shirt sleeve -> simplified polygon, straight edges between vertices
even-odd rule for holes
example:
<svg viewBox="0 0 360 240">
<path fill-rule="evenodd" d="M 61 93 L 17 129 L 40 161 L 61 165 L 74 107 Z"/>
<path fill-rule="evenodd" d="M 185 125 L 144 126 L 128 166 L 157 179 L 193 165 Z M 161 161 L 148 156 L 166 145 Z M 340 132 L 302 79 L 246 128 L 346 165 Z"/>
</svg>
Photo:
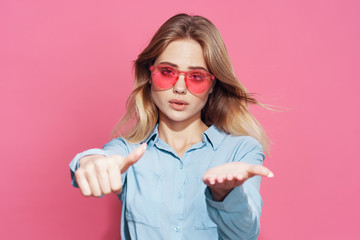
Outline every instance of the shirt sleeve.
<svg viewBox="0 0 360 240">
<path fill-rule="evenodd" d="M 259 192 L 261 176 L 255 176 L 249 179 L 242 185 L 233 189 L 226 197 L 223 201 L 219 202 L 213 200 L 209 187 L 206 188 L 205 193 L 208 214 L 212 221 L 217 224 L 218 229 L 219 239 L 225 240 L 238 239 L 244 240 L 245 239 L 256 240 L 260 232 L 260 219 L 262 204 L 262 199 Z M 251 139 L 247 143 L 239 148 L 235 156 L 233 161 L 240 161 L 261 166 L 264 159 L 262 147 L 256 140 Z"/>
<path fill-rule="evenodd" d="M 103 147 L 103 149 L 97 149 L 99 148 L 91 149 L 87 150 L 76 155 L 69 164 L 71 177 L 71 182 L 74 187 L 78 187 L 78 185 L 75 178 L 75 172 L 79 167 L 79 160 L 84 157 L 86 156 L 93 155 L 102 155 L 108 157 L 108 156 L 117 155 L 125 156 L 129 154 L 129 150 L 128 150 L 126 142 L 122 139 L 121 138 L 117 138 L 112 140 Z M 125 179 L 125 174 L 122 174 L 122 181 L 124 177 Z"/>
</svg>

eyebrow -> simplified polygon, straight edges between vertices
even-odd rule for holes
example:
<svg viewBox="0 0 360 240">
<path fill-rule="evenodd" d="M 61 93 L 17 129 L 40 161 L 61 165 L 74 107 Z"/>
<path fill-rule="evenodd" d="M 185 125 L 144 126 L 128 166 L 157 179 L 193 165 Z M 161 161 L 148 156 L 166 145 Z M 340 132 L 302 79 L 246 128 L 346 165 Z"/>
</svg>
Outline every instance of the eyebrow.
<svg viewBox="0 0 360 240">
<path fill-rule="evenodd" d="M 207 71 L 208 71 L 207 69 L 201 66 L 189 66 L 188 69 L 192 70 L 201 69 Z M 174 64 L 175 63 L 168 62 L 164 61 L 166 62 L 161 62 L 158 64 L 165 64 L 173 67 L 178 68 L 178 65 Z"/>
</svg>

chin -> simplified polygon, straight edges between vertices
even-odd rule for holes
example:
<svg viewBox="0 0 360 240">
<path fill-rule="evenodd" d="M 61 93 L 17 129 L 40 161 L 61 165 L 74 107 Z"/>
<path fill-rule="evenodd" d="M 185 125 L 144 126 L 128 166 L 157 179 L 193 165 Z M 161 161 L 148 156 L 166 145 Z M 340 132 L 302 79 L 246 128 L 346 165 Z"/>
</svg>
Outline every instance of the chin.
<svg viewBox="0 0 360 240">
<path fill-rule="evenodd" d="M 190 115 L 186 114 L 183 112 L 178 112 L 170 114 L 166 115 L 163 115 L 163 117 L 164 117 L 172 122 L 176 123 L 185 122 L 189 122 L 197 120 L 199 118 L 200 120 L 201 116 L 199 115 Z"/>
</svg>

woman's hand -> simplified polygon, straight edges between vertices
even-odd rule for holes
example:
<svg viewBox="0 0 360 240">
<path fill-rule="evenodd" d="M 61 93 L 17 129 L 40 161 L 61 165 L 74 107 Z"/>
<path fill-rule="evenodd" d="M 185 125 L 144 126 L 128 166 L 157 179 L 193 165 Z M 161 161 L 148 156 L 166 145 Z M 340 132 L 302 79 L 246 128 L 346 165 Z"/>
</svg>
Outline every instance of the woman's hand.
<svg viewBox="0 0 360 240">
<path fill-rule="evenodd" d="M 127 171 L 130 166 L 139 160 L 139 159 L 144 153 L 146 149 L 146 144 L 142 144 L 135 150 L 125 157 L 119 155 L 115 155 L 108 157 L 100 155 L 93 155 L 85 157 L 80 159 L 80 164 L 79 168 L 75 171 L 75 177 L 82 194 L 85 196 L 92 196 L 99 197 L 102 195 L 108 194 L 112 192 L 117 194 L 121 193 L 122 185 L 121 174 Z"/>
<path fill-rule="evenodd" d="M 268 177 L 273 177 L 274 175 L 269 169 L 261 165 L 256 165 L 240 162 L 231 162 L 209 169 L 203 176 L 203 181 L 208 187 L 209 185 L 214 201 L 222 201 L 232 189 L 243 184 L 246 180 L 256 175 Z"/>
</svg>

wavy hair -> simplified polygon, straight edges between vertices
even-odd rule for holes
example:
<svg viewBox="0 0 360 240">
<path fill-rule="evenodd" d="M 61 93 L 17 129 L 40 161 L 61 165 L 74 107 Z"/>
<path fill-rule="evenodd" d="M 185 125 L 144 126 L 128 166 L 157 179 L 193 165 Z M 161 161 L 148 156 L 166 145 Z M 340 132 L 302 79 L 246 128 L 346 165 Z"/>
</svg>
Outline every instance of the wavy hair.
<svg viewBox="0 0 360 240">
<path fill-rule="evenodd" d="M 249 112 L 248 105 L 253 103 L 265 107 L 251 96 L 243 85 L 239 82 L 234 73 L 227 51 L 226 47 L 220 34 L 216 27 L 207 19 L 201 16 L 192 16 L 185 14 L 178 14 L 167 20 L 157 31 L 148 45 L 140 54 L 134 64 L 135 74 L 135 88 L 130 95 L 126 104 L 127 109 L 125 114 L 122 118 L 116 125 L 112 133 L 113 138 L 120 136 L 133 143 L 140 142 L 147 138 L 150 134 L 158 121 L 158 109 L 154 103 L 151 96 L 151 87 L 150 83 L 151 75 L 149 68 L 157 58 L 172 41 L 183 39 L 192 39 L 198 42 L 202 47 L 205 61 L 209 70 L 216 78 L 216 80 L 213 91 L 209 96 L 208 100 L 201 113 L 202 121 L 209 126 L 213 124 L 219 129 L 229 134 L 238 135 L 246 135 L 251 136 L 258 140 L 267 154 L 268 150 L 268 139 L 263 128 L 251 113 Z"/>
</svg>

